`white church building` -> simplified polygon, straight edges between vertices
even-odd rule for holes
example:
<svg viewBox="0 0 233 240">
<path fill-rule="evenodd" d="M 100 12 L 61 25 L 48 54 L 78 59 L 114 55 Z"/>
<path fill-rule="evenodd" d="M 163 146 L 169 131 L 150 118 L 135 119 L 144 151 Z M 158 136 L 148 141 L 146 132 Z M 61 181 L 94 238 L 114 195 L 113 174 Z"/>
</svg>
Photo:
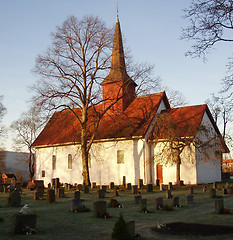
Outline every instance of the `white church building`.
<svg viewBox="0 0 233 240">
<path fill-rule="evenodd" d="M 118 109 L 118 114 L 112 114 L 110 110 L 101 120 L 99 126 L 94 142 L 91 147 L 89 154 L 89 163 L 90 181 L 101 185 L 105 185 L 113 182 L 116 184 L 122 184 L 123 175 L 126 177 L 126 182 L 134 185 L 138 185 L 138 179 L 143 179 L 144 184 L 151 183 L 155 184 L 157 179 L 162 183 L 166 184 L 170 182 L 176 183 L 176 165 L 164 164 L 156 157 L 163 141 L 159 143 L 150 140 L 150 136 L 153 131 L 157 115 L 165 111 L 169 113 L 175 119 L 180 119 L 185 121 L 183 122 L 191 121 L 198 125 L 209 126 L 212 130 L 212 134 L 221 137 L 221 135 L 206 104 L 200 105 L 183 107 L 175 109 L 171 108 L 165 92 L 141 96 L 136 96 L 135 91 L 136 84 L 128 75 L 126 70 L 120 26 L 118 19 L 117 19 L 114 38 L 111 69 L 109 74 L 101 84 L 103 97 L 104 102 L 97 106 L 99 109 L 104 108 L 113 101 L 116 96 L 127 82 L 127 95 L 123 95 L 114 107 Z M 33 144 L 36 152 L 35 180 L 43 180 L 46 185 L 54 178 L 60 178 L 60 182 L 73 184 L 83 182 L 82 173 L 82 160 L 80 144 L 80 128 L 78 120 L 72 112 L 68 110 L 56 112 L 54 114 Z M 221 165 L 222 153 L 229 151 L 224 142 L 220 140 L 217 152 L 215 148 L 209 148 L 210 153 L 208 160 L 204 160 L 200 151 L 193 146 L 191 151 L 185 149 L 181 155 L 180 178 L 186 184 L 197 184 L 221 181 Z M 188 137 L 184 132 L 184 137 Z"/>
</svg>

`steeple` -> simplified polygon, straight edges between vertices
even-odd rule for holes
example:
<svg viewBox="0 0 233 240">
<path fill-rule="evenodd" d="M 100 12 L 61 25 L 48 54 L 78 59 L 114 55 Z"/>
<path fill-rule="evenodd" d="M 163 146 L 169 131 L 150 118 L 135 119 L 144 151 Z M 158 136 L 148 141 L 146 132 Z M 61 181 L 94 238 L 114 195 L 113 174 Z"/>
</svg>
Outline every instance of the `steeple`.
<svg viewBox="0 0 233 240">
<path fill-rule="evenodd" d="M 123 112 L 133 100 L 136 96 L 135 91 L 136 84 L 128 75 L 126 69 L 124 53 L 120 23 L 117 15 L 115 28 L 115 32 L 114 37 L 112 54 L 111 67 L 110 72 L 101 84 L 103 89 L 103 100 L 108 100 L 108 104 L 112 101 L 116 100 L 116 98 L 121 98 L 118 104 L 118 108 L 121 107 Z"/>
</svg>

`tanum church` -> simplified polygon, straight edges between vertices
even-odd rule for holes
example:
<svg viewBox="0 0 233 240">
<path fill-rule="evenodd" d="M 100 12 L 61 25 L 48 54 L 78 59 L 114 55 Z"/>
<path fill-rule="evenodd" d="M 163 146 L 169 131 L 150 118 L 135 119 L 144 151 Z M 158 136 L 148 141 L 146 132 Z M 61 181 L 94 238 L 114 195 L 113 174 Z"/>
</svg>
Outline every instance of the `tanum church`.
<svg viewBox="0 0 233 240">
<path fill-rule="evenodd" d="M 117 98 L 121 95 L 120 99 L 107 112 L 100 121 L 96 136 L 89 153 L 89 164 L 90 181 L 102 186 L 109 183 L 122 184 L 123 175 L 128 183 L 137 185 L 139 179 L 143 179 L 144 184 L 150 184 L 161 183 L 168 184 L 168 182 L 177 183 L 177 163 L 173 161 L 171 153 L 173 144 L 167 145 L 171 141 L 168 137 L 169 127 L 173 126 L 164 122 L 164 127 L 160 129 L 157 138 L 153 138 L 159 115 L 165 114 L 175 123 L 179 130 L 174 134 L 179 135 L 173 141 L 177 142 L 187 140 L 191 141 L 186 145 L 183 144 L 183 148 L 179 155 L 179 171 L 180 179 L 186 184 L 200 184 L 221 181 L 221 166 L 222 154 L 229 151 L 222 138 L 220 133 L 206 104 L 176 108 L 171 108 L 165 92 L 141 96 L 136 96 L 135 90 L 136 84 L 128 75 L 126 70 L 120 25 L 117 17 L 113 46 L 111 69 L 109 74 L 101 84 L 103 102 L 96 106 L 95 112 L 91 107 L 88 112 L 89 118 L 89 130 L 93 131 L 92 123 L 95 119 L 96 110 L 106 109 Z M 69 110 L 64 110 L 59 112 L 55 112 L 33 144 L 36 154 L 35 180 L 43 180 L 46 185 L 54 178 L 59 178 L 61 183 L 79 184 L 83 182 L 82 171 L 82 160 L 80 142 L 80 125 L 74 114 Z M 211 145 L 206 144 L 204 152 L 194 143 L 196 138 L 207 138 L 209 144 L 211 139 L 215 139 L 215 143 Z M 199 130 L 201 126 L 210 129 L 210 134 L 204 136 Z M 76 114 L 80 114 L 80 109 L 74 109 Z M 188 128 L 189 125 L 195 126 L 195 130 Z"/>
</svg>

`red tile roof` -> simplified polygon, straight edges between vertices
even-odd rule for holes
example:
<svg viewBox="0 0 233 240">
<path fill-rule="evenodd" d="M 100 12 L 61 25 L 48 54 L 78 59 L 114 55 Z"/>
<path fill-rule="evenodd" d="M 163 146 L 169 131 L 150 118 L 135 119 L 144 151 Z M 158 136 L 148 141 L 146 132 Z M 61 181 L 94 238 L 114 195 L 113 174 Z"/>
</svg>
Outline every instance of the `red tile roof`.
<svg viewBox="0 0 233 240">
<path fill-rule="evenodd" d="M 162 93 L 154 94 L 138 97 L 133 101 L 123 113 L 111 114 L 105 114 L 103 118 L 101 119 L 95 140 L 118 138 L 129 138 L 135 136 L 142 136 L 146 133 L 147 129 L 156 113 L 162 100 L 164 100 L 166 107 L 170 108 L 165 92 Z M 41 146 L 54 145 L 58 144 L 59 145 L 74 143 L 80 143 L 81 131 L 80 124 L 74 114 L 69 110 L 59 111 L 54 114 L 33 144 L 34 147 Z M 103 105 L 101 104 L 96 106 L 96 112 L 90 107 L 88 114 L 88 120 L 89 138 L 93 131 L 96 118 L 96 113 L 97 112 L 101 113 Z M 81 117 L 81 113 L 79 109 L 75 109 L 75 113 Z"/>
</svg>

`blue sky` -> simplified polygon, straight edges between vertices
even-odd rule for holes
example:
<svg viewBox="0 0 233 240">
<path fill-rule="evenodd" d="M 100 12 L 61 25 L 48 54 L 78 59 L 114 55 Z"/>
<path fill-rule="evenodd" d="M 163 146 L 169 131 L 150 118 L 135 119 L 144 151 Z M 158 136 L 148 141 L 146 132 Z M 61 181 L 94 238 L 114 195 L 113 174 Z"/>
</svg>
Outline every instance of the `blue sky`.
<svg viewBox="0 0 233 240">
<path fill-rule="evenodd" d="M 185 57 L 184 54 L 190 47 L 190 43 L 179 40 L 181 33 L 181 29 L 188 24 L 182 17 L 183 14 L 182 9 L 189 6 L 191 0 L 148 0 L 144 1 L 140 0 L 119 0 L 119 17 L 121 25 L 122 34 L 126 40 L 126 44 L 132 52 L 134 59 L 138 62 L 147 62 L 155 65 L 155 75 L 162 78 L 163 84 L 175 90 L 179 90 L 186 98 L 190 105 L 201 104 L 209 97 L 210 93 L 218 91 L 221 87 L 220 83 L 226 72 L 226 67 L 229 45 L 219 45 L 212 53 L 208 55 L 208 60 L 205 64 L 201 59 L 195 58 Z M 50 44 L 51 40 L 50 33 L 55 31 L 56 27 L 61 25 L 68 16 L 73 15 L 81 19 L 84 15 L 99 16 L 110 27 L 114 26 L 116 18 L 116 0 L 20 0 L 10 0 L 8 1 L 0 1 L 0 81 L 1 84 L 0 95 L 4 96 L 4 104 L 7 109 L 7 114 L 2 121 L 8 126 L 19 117 L 22 112 L 26 110 L 28 106 L 26 102 L 30 97 L 29 87 L 35 83 L 36 77 L 31 71 L 34 65 L 36 56 L 40 53 L 44 52 Z M 11 142 L 9 133 L 9 139 L 6 146 L 9 151 L 11 148 Z"/>
</svg>

